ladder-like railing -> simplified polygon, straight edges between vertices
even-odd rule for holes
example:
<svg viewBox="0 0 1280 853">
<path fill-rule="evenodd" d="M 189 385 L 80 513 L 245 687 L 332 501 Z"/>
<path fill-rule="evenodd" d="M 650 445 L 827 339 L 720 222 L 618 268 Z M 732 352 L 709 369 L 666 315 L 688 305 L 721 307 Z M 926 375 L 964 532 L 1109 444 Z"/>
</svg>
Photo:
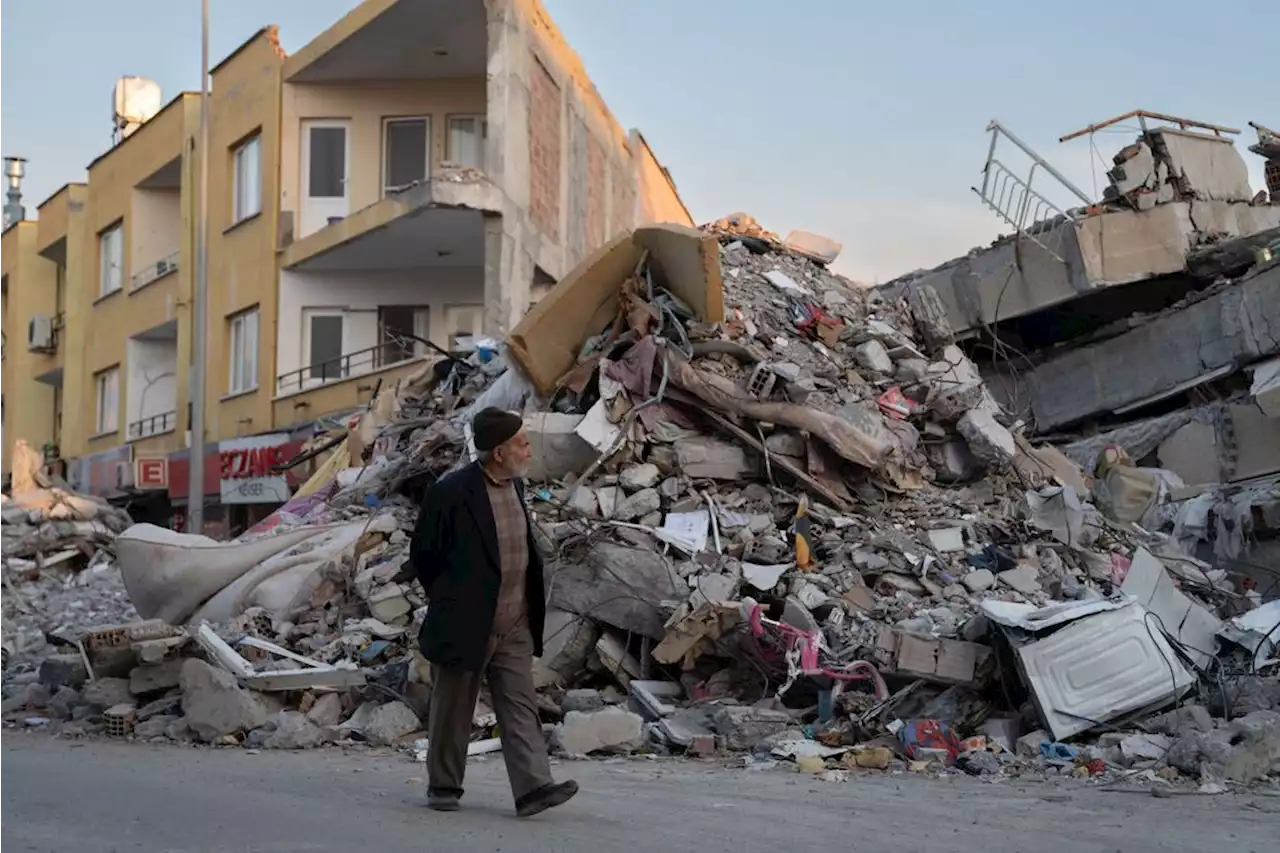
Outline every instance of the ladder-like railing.
<svg viewBox="0 0 1280 853">
<path fill-rule="evenodd" d="M 1065 262 L 1063 256 L 1064 224 L 1075 219 L 1032 187 L 1038 169 L 1046 172 L 1088 206 L 1092 203 L 1088 197 L 1028 146 L 994 119 L 987 128 L 991 135 L 988 157 L 983 169 L 983 185 L 972 188 L 985 203 L 1020 235 L 1034 242 L 1060 262 Z M 1024 180 L 996 157 L 997 143 L 1001 134 L 1031 158 L 1032 164 Z"/>
</svg>

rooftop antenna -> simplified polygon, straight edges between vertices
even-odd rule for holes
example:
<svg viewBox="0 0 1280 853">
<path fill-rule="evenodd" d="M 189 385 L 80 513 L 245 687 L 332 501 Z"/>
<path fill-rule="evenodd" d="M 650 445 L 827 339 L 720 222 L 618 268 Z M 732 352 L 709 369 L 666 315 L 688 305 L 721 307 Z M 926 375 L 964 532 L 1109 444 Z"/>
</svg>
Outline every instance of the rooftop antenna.
<svg viewBox="0 0 1280 853">
<path fill-rule="evenodd" d="M 25 174 L 25 168 L 26 158 L 18 156 L 5 156 L 4 161 L 4 170 L 7 183 L 6 202 L 3 207 L 3 227 L 7 229 L 12 224 L 25 219 L 25 209 L 21 202 L 21 182 Z"/>
</svg>

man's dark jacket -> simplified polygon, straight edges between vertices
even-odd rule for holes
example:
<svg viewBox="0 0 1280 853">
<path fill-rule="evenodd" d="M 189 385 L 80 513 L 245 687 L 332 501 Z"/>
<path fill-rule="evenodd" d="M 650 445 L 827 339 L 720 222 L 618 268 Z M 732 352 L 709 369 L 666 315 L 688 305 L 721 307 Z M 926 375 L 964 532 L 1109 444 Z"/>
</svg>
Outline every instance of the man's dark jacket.
<svg viewBox="0 0 1280 853">
<path fill-rule="evenodd" d="M 419 640 L 421 650 L 426 659 L 441 666 L 478 672 L 482 670 L 495 616 L 501 580 L 497 531 L 487 491 L 485 475 L 479 463 L 473 463 L 440 479 L 430 487 L 424 498 L 410 550 L 411 563 L 430 602 Z M 533 640 L 535 656 L 541 656 L 545 613 L 542 557 L 536 547 L 526 509 L 529 562 L 526 578 L 528 622 Z M 524 504 L 523 483 L 514 481 L 523 508 Z"/>
</svg>

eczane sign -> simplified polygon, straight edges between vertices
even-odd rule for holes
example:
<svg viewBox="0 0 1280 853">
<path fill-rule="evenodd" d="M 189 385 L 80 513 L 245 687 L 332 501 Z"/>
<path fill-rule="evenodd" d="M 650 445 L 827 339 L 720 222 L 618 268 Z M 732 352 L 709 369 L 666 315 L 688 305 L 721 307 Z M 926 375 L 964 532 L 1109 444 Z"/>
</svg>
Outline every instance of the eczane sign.
<svg viewBox="0 0 1280 853">
<path fill-rule="evenodd" d="M 284 503 L 291 495 L 284 473 L 272 474 L 275 467 L 286 461 L 283 448 L 289 441 L 289 434 L 269 434 L 219 442 L 220 482 L 221 503 L 229 504 Z"/>
</svg>

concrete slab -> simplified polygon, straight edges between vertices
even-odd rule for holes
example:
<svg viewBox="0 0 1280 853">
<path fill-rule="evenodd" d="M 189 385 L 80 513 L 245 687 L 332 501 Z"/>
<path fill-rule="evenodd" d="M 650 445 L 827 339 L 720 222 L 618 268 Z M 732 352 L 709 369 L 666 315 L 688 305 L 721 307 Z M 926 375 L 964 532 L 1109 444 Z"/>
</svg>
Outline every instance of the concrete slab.
<svg viewBox="0 0 1280 853">
<path fill-rule="evenodd" d="M 1095 345 L 1076 349 L 1037 367 L 1031 405 L 1039 431 L 1050 430 L 1148 398 L 1193 381 L 1209 372 L 1260 359 L 1280 350 L 1280 267 L 1273 267 L 1193 305 L 1154 319 L 1130 332 Z"/>
</svg>

